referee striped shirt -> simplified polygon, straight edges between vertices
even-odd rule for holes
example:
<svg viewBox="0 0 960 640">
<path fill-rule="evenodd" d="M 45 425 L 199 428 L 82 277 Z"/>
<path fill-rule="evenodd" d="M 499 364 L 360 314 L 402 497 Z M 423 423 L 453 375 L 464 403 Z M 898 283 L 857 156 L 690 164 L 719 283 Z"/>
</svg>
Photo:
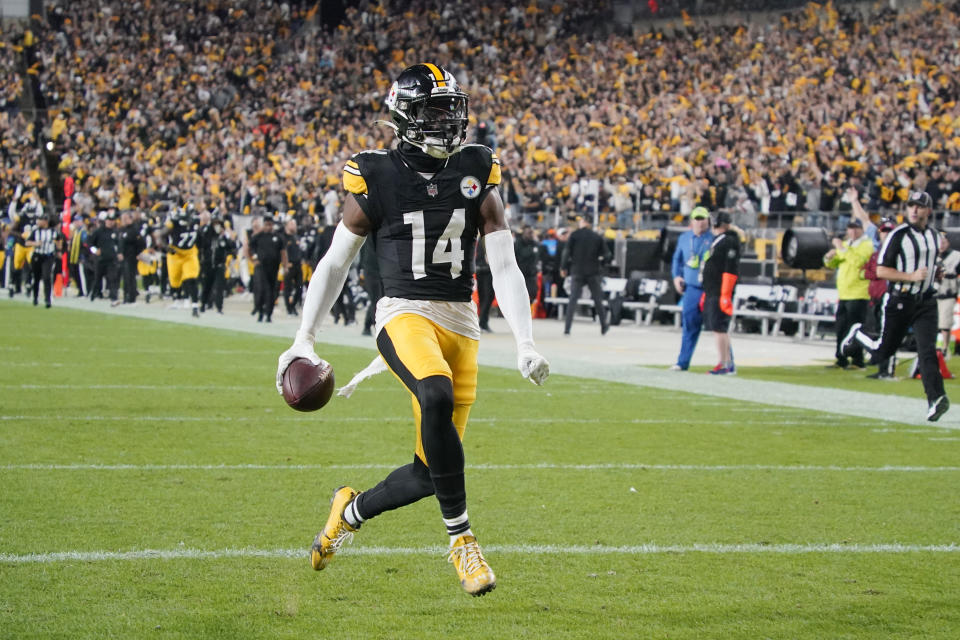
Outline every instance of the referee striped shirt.
<svg viewBox="0 0 960 640">
<path fill-rule="evenodd" d="M 921 282 L 890 282 L 890 292 L 896 295 L 919 295 L 933 292 L 939 244 L 939 233 L 930 226 L 921 230 L 905 222 L 895 228 L 887 237 L 880 250 L 877 261 L 878 265 L 889 267 L 901 272 L 912 273 L 925 266 L 929 269 L 926 279 Z"/>
<path fill-rule="evenodd" d="M 42 229 L 36 226 L 31 233 L 29 240 L 33 242 L 38 242 L 39 244 L 35 249 L 36 253 L 46 256 L 54 255 L 56 251 L 56 243 L 59 236 L 59 230 L 55 228 L 50 228 Z"/>
</svg>

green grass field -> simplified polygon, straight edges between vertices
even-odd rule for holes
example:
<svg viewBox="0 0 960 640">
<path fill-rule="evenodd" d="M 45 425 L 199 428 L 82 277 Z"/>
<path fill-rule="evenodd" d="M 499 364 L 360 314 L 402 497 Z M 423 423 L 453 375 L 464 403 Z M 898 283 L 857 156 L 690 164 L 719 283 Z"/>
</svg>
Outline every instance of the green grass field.
<svg viewBox="0 0 960 640">
<path fill-rule="evenodd" d="M 465 442 L 471 522 L 498 577 L 498 589 L 482 599 L 463 594 L 443 551 L 446 539 L 436 502 L 430 499 L 368 522 L 328 569 L 317 574 L 308 567 L 307 548 L 326 518 L 331 490 L 342 484 L 366 489 L 413 455 L 409 397 L 389 374 L 375 377 L 314 415 L 288 410 L 273 388 L 276 359 L 289 340 L 53 308 L 48 311 L 2 302 L 0 328 L 0 638 L 960 638 L 960 477 L 958 432 L 558 376 L 537 389 L 509 370 L 481 369 L 479 396 Z M 816 404 L 816 384 L 860 390 L 863 376 L 826 375 L 819 367 L 741 371 L 741 376 L 792 382 Z M 322 354 L 335 365 L 341 384 L 368 362 L 372 352 L 328 346 Z M 891 393 L 919 396 L 915 381 L 884 386 Z"/>
</svg>

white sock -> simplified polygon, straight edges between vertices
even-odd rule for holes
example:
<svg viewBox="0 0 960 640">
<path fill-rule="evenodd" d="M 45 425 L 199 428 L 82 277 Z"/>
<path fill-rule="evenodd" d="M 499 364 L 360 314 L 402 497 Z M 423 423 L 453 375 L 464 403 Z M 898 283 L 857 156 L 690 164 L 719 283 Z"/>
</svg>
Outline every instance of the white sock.
<svg viewBox="0 0 960 640">
<path fill-rule="evenodd" d="M 451 546 L 459 536 L 467 535 L 472 535 L 466 509 L 461 515 L 454 518 L 443 518 L 444 523 L 451 540 Z"/>
<path fill-rule="evenodd" d="M 466 531 L 454 535 L 450 535 L 450 546 L 453 546 L 457 539 L 463 536 L 473 536 L 475 537 L 471 529 L 468 528 Z"/>
<path fill-rule="evenodd" d="M 355 497 L 345 508 L 343 516 L 345 521 L 353 528 L 359 528 L 364 521 L 364 518 L 362 518 L 356 508 L 357 500 Z"/>
</svg>

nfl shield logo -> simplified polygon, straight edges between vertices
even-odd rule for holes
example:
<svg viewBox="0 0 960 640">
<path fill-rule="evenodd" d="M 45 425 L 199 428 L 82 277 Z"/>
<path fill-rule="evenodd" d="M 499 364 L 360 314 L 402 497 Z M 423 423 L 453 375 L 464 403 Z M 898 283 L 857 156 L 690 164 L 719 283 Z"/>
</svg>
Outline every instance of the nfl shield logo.
<svg viewBox="0 0 960 640">
<path fill-rule="evenodd" d="M 436 184 L 430 183 L 426 187 L 427 193 L 430 197 L 436 197 L 438 194 L 438 188 Z"/>
</svg>

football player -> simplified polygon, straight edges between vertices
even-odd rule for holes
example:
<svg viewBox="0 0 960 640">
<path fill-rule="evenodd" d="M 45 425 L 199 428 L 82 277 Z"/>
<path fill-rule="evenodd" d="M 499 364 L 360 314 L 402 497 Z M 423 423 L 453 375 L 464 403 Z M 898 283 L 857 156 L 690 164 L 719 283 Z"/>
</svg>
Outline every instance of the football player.
<svg viewBox="0 0 960 640">
<path fill-rule="evenodd" d="M 145 293 L 145 301 L 148 305 L 153 297 L 160 294 L 160 283 L 158 273 L 162 255 L 157 249 L 158 243 L 157 238 L 159 234 L 158 223 L 159 221 L 151 217 L 142 223 L 139 232 L 141 237 L 143 249 L 138 256 L 137 271 L 141 277 Z"/>
<path fill-rule="evenodd" d="M 34 191 L 30 191 L 21 197 L 22 187 L 18 185 L 12 200 L 8 208 L 8 214 L 13 224 L 13 232 L 14 244 L 11 277 L 7 284 L 10 298 L 22 292 L 25 284 L 29 294 L 31 287 L 30 282 L 24 282 L 32 273 L 30 266 L 34 249 L 26 245 L 26 240 L 37 226 L 39 219 L 44 213 L 42 204 Z M 16 205 L 17 201 L 22 203 L 18 211 Z"/>
<path fill-rule="evenodd" d="M 318 233 L 313 215 L 303 215 L 298 227 L 299 231 L 299 246 L 302 259 L 301 265 L 302 275 L 302 280 L 305 284 L 310 282 L 313 272 L 313 266 L 318 260 L 313 259 L 316 249 Z"/>
<path fill-rule="evenodd" d="M 180 297 L 180 291 L 184 295 L 189 296 L 193 317 L 199 317 L 198 282 L 200 271 L 197 243 L 199 224 L 194 214 L 194 207 L 188 204 L 183 207 L 174 210 L 166 223 L 166 263 L 169 282 L 174 298 Z"/>
<path fill-rule="evenodd" d="M 368 236 L 376 249 L 384 291 L 376 310 L 376 340 L 382 359 L 411 394 L 417 441 L 414 461 L 391 472 L 381 483 L 361 493 L 347 486 L 335 490 L 327 524 L 314 540 L 310 557 L 313 569 L 322 570 L 365 520 L 435 494 L 450 541 L 449 557 L 466 592 L 479 596 L 495 588 L 496 578 L 481 552 L 468 520 L 461 438 L 476 394 L 479 328 L 477 310 L 471 299 L 474 243 L 478 235 L 483 236 L 499 305 L 517 340 L 519 372 L 536 384 L 543 384 L 549 373 L 549 364 L 534 348 L 529 298 L 514 255 L 512 235 L 506 224 L 503 204 L 497 187 L 501 178 L 499 161 L 489 147 L 466 143 L 468 98 L 451 73 L 433 64 L 419 64 L 405 69 L 393 84 L 386 101 L 399 144 L 394 150 L 364 151 L 353 156 L 344 167 L 343 183 L 346 193 L 342 218 L 307 290 L 301 323 L 292 347 L 278 358 L 277 388 L 281 390 L 283 372 L 296 357 L 321 362 L 313 349 L 318 329 L 340 293 L 352 261 Z"/>
<path fill-rule="evenodd" d="M 229 259 L 235 254 L 236 248 L 228 222 L 217 216 L 213 218 L 212 224 L 216 235 L 213 241 L 212 255 L 214 275 L 212 297 L 208 306 L 214 306 L 219 314 L 223 314 L 223 302 L 227 286 L 226 276 Z"/>
</svg>

